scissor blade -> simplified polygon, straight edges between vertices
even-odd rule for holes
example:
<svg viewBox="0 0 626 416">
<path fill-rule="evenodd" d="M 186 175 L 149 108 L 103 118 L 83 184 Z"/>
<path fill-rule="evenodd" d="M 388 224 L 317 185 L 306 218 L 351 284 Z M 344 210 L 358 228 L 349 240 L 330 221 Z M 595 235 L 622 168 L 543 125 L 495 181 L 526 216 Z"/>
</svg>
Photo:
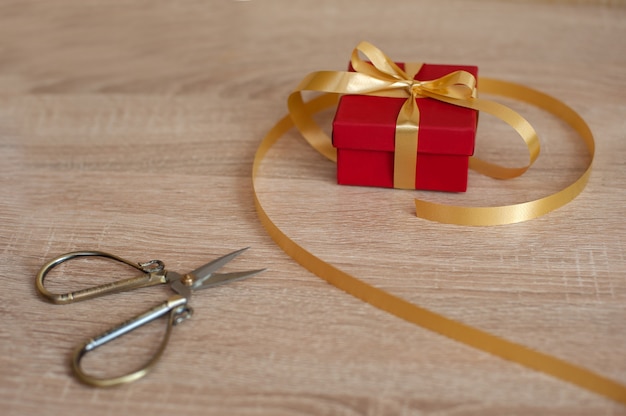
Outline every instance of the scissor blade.
<svg viewBox="0 0 626 416">
<path fill-rule="evenodd" d="M 198 287 L 202 286 L 205 281 L 210 278 L 215 271 L 219 269 L 239 255 L 245 251 L 250 247 L 246 247 L 223 256 L 208 263 L 198 268 L 191 273 L 195 278 L 193 289 L 197 289 Z"/>
<path fill-rule="evenodd" d="M 205 281 L 200 285 L 192 289 L 196 290 L 204 289 L 245 279 L 253 276 L 266 270 L 267 269 L 259 269 L 255 270 L 227 273 L 213 273 L 210 278 Z"/>
</svg>

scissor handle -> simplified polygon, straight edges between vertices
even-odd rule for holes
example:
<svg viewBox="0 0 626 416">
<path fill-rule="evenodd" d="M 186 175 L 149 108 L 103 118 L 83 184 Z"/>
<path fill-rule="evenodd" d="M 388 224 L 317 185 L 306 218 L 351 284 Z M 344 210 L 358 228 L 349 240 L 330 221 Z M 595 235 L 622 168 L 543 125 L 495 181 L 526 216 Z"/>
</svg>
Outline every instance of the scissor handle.
<svg viewBox="0 0 626 416">
<path fill-rule="evenodd" d="M 36 279 L 36 288 L 42 295 L 50 301 L 57 304 L 64 304 L 93 298 L 110 294 L 163 283 L 166 283 L 166 278 L 163 261 L 158 260 L 154 260 L 144 263 L 135 263 L 109 253 L 100 251 L 77 251 L 64 254 L 51 260 L 42 267 L 38 273 Z M 52 293 L 45 288 L 44 281 L 46 276 L 53 268 L 62 263 L 79 257 L 99 257 L 108 258 L 123 263 L 145 273 L 139 276 L 63 294 Z"/>
<path fill-rule="evenodd" d="M 97 387 L 110 387 L 135 381 L 146 375 L 159 359 L 163 353 L 168 343 L 172 327 L 192 316 L 193 310 L 187 305 L 188 299 L 177 294 L 165 302 L 107 331 L 100 335 L 89 340 L 77 348 L 72 358 L 72 368 L 78 379 L 85 384 Z M 148 362 L 139 368 L 123 375 L 109 378 L 103 377 L 97 377 L 87 374 L 81 367 L 81 360 L 86 354 L 111 341 L 137 328 L 163 316 L 169 313 L 165 334 L 158 349 Z"/>
</svg>

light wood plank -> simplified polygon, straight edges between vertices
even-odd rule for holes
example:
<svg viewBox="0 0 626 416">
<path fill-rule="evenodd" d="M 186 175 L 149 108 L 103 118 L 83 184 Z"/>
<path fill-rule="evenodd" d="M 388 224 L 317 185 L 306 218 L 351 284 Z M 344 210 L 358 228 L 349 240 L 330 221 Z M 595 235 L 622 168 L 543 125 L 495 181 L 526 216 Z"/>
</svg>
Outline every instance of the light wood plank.
<svg viewBox="0 0 626 416">
<path fill-rule="evenodd" d="M 571 361 L 626 384 L 626 226 L 623 221 L 625 200 L 626 9 L 621 2 L 416 1 L 375 2 L 295 1 L 123 1 L 91 2 L 64 0 L 52 2 L 1 1 L 0 7 L 0 274 L 4 287 L 0 294 L 0 407 L 3 415 L 139 414 L 319 415 L 626 414 L 624 406 L 424 331 L 364 304 L 306 272 L 274 245 L 259 223 L 253 206 L 250 173 L 255 149 L 264 134 L 286 110 L 286 95 L 308 71 L 344 68 L 352 49 L 360 40 L 369 40 L 398 60 L 477 64 L 482 75 L 524 83 L 559 97 L 580 112 L 596 134 L 598 153 L 588 190 L 564 209 L 530 222 L 504 227 L 466 228 L 430 223 L 413 218 L 411 192 L 336 186 L 333 167 L 292 132 L 270 152 L 259 181 L 261 201 L 286 232 L 317 255 L 374 284 L 445 315 Z M 140 262 L 157 257 L 173 270 L 186 272 L 214 257 L 247 245 L 253 248 L 229 267 L 233 270 L 266 267 L 270 270 L 250 280 L 194 296 L 195 317 L 175 330 L 169 349 L 153 373 L 132 385 L 105 391 L 83 387 L 71 376 L 68 359 L 77 343 L 170 296 L 162 287 L 66 306 L 49 305 L 36 295 L 33 276 L 45 261 L 68 250 L 101 248 Z M 502 183 L 472 174 L 467 195 L 419 193 L 432 200 L 473 204 L 518 202 L 553 192 L 576 178 L 585 166 L 584 150 L 560 122 L 536 110 L 515 103 L 542 134 L 543 153 L 535 167 L 521 179 Z M 157 324 L 91 358 L 90 367 L 114 370 L 139 363 L 158 342 L 163 326 Z M 505 127 L 481 117 L 479 152 L 494 160 L 515 162 L 516 138 Z M 64 267 L 49 281 L 57 287 L 70 285 L 71 268 Z M 76 270 L 90 283 L 99 278 L 82 263 Z M 104 264 L 107 279 L 127 271 Z"/>
</svg>

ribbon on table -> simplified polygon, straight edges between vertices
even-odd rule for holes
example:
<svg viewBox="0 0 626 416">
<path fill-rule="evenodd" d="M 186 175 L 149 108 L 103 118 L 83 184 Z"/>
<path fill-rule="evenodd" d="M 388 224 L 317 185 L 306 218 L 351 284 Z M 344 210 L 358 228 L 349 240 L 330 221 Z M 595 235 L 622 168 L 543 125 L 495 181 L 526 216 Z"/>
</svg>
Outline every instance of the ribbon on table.
<svg viewBox="0 0 626 416">
<path fill-rule="evenodd" d="M 293 127 L 296 120 L 288 114 L 280 120 L 267 134 L 261 142 L 255 155 L 252 171 L 252 181 L 255 205 L 260 221 L 276 244 L 301 265 L 327 282 L 369 304 L 405 320 L 461 343 L 552 376 L 626 405 L 626 386 L 583 367 L 510 341 L 428 310 L 373 286 L 345 272 L 317 257 L 286 235 L 273 221 L 263 207 L 257 191 L 257 177 L 259 169 L 267 153 L 276 142 Z M 493 79 L 479 78 L 481 90 L 491 94 L 495 94 L 523 101 L 546 110 L 567 123 L 580 135 L 586 146 L 590 156 L 589 165 L 583 174 L 569 186 L 549 196 L 525 203 L 498 207 L 449 207 L 423 201 L 415 205 L 424 218 L 465 225 L 487 225 L 512 223 L 530 220 L 568 203 L 584 189 L 590 175 L 595 146 L 592 133 L 585 121 L 570 107 L 551 96 L 521 85 Z M 295 103 L 308 117 L 336 105 L 338 101 L 338 94 L 323 94 L 309 102 Z M 321 149 L 329 150 L 328 145 L 318 133 L 308 138 L 321 139 Z M 443 217 L 436 215 L 442 208 L 446 211 Z M 297 121 L 308 123 L 306 116 Z M 302 100 L 292 95 L 289 100 Z M 479 165 L 483 162 L 472 162 Z M 302 124 L 298 127 L 302 132 Z"/>
<path fill-rule="evenodd" d="M 263 207 L 257 191 L 257 179 L 258 171 L 267 153 L 276 142 L 295 125 L 288 114 L 280 120 L 267 134 L 258 147 L 253 164 L 252 177 L 255 205 L 260 221 L 276 244 L 302 266 L 324 280 L 338 288 L 373 306 L 419 326 L 464 344 L 573 384 L 626 405 L 626 386 L 592 371 L 555 357 L 512 342 L 458 321 L 453 320 L 407 301 L 369 284 L 345 272 L 317 257 L 285 234 L 273 221 Z M 593 138 L 584 120 L 573 110 L 561 102 L 551 97 L 525 87 L 506 82 L 480 78 L 481 86 L 488 82 L 493 88 L 497 86 L 502 94 L 512 98 L 523 99 L 536 105 L 540 104 L 572 126 L 583 138 L 591 154 L 593 154 Z M 555 198 L 561 202 L 568 198 L 573 198 L 585 185 L 589 172 L 589 168 L 576 182 L 563 190 L 548 197 L 546 203 Z M 307 111 L 313 114 L 334 106 L 338 100 L 337 96 L 327 94 L 316 98 L 305 104 Z M 529 219 L 534 216 L 525 214 L 517 216 L 520 221 Z"/>
</svg>

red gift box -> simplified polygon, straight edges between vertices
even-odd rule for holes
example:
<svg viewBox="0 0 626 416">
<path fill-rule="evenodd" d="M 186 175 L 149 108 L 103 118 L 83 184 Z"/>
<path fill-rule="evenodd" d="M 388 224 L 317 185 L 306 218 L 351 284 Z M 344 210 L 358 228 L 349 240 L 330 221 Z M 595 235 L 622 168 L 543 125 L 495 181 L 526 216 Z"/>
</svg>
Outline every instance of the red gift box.
<svg viewBox="0 0 626 416">
<path fill-rule="evenodd" d="M 396 119 L 405 99 L 360 95 L 343 95 L 340 100 L 333 123 L 333 144 L 337 151 L 337 180 L 339 184 L 384 187 L 394 187 L 394 158 Z M 467 188 L 468 166 L 469 157 L 473 154 L 478 114 L 476 110 L 460 107 L 430 98 L 417 97 L 416 101 L 420 112 L 416 172 L 415 189 L 457 192 L 464 192 Z M 414 78 L 423 81 L 439 78 L 457 70 L 464 70 L 477 77 L 478 67 L 424 64 Z M 397 64 L 404 69 L 404 64 Z"/>
</svg>

